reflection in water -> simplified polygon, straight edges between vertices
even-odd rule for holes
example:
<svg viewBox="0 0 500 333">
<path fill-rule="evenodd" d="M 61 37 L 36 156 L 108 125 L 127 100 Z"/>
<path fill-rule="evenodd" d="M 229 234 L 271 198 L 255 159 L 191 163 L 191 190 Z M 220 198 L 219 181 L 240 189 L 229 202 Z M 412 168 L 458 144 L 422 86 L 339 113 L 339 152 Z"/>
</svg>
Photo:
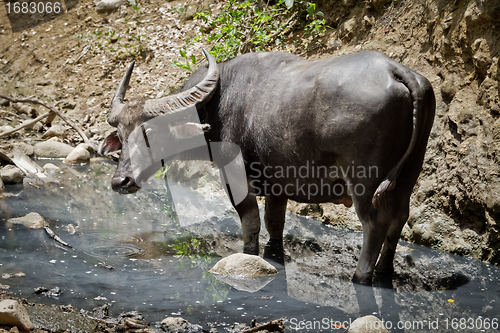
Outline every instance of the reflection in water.
<svg viewBox="0 0 500 333">
<path fill-rule="evenodd" d="M 121 196 L 110 189 L 109 180 L 115 166 L 97 161 L 85 167 L 73 168 L 62 166 L 64 172 L 56 175 L 61 183 L 39 189 L 28 185 L 9 186 L 0 201 L 0 275 L 8 276 L 0 284 L 10 286 L 9 291 L 18 296 L 49 304 L 68 304 L 89 310 L 109 302 L 111 315 L 116 316 L 122 311 L 139 310 L 151 321 L 161 321 L 165 316 L 180 315 L 191 322 L 205 325 L 210 322 L 222 333 L 222 323 L 244 322 L 248 324 L 256 316 L 261 321 L 286 317 L 290 328 L 303 332 L 343 332 L 342 324 L 363 315 L 374 314 L 392 326 L 391 332 L 454 332 L 450 325 L 454 318 L 474 319 L 478 322 L 499 318 L 500 285 L 499 268 L 473 259 L 454 256 L 443 252 L 405 243 L 396 256 L 396 274 L 389 284 L 382 279 L 372 287 L 353 285 L 350 280 L 356 266 L 362 234 L 332 229 L 317 221 L 287 213 L 286 234 L 283 249 L 261 244 L 266 258 L 278 268 L 279 273 L 259 290 L 251 293 L 238 290 L 214 278 L 208 271 L 221 256 L 241 251 L 239 220 L 223 195 L 215 195 L 210 191 L 200 194 L 179 185 L 175 190 L 184 197 L 173 201 L 164 183 L 160 189 L 140 192 L 133 196 Z M 24 215 L 33 211 L 40 213 L 58 236 L 73 246 L 74 250 L 60 247 L 46 235 L 44 229 L 33 230 L 3 222 L 9 218 Z M 58 286 L 64 291 L 57 299 L 34 295 L 33 289 L 41 286 L 51 288 Z M 184 209 L 190 216 L 189 223 L 179 224 L 176 214 Z M 64 230 L 69 223 L 77 226 L 79 231 L 72 235 Z M 191 197 L 199 204 L 195 207 L 188 202 Z M 263 242 L 269 238 L 263 230 Z M 26 276 L 14 276 L 21 271 Z"/>
</svg>

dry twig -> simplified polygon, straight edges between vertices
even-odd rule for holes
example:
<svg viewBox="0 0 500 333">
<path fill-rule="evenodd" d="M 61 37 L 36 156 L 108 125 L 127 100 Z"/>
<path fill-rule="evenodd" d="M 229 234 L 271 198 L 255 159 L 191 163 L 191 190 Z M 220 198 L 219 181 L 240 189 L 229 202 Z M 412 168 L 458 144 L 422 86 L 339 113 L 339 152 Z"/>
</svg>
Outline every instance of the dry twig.
<svg viewBox="0 0 500 333">
<path fill-rule="evenodd" d="M 50 112 L 45 113 L 34 119 L 32 121 L 26 122 L 19 126 L 9 131 L 4 132 L 0 133 L 0 138 L 6 136 L 7 136 L 20 130 L 24 128 L 29 127 L 35 123 L 47 117 L 51 114 L 52 114 L 52 111 L 48 111 Z"/>
<path fill-rule="evenodd" d="M 36 118 L 32 121 L 28 123 L 22 125 L 18 127 L 11 131 L 0 134 L 0 137 L 8 135 L 21 129 L 22 128 L 27 127 L 36 122 L 46 117 L 47 117 L 53 113 L 60 117 L 60 118 L 77 131 L 86 144 L 91 144 L 88 138 L 83 131 L 67 118 L 53 106 L 43 101 L 36 98 L 16 98 L 0 94 L 0 98 L 6 99 L 14 103 L 22 102 L 21 103 L 25 102 L 39 104 L 45 107 L 51 111 L 42 115 Z"/>
</svg>

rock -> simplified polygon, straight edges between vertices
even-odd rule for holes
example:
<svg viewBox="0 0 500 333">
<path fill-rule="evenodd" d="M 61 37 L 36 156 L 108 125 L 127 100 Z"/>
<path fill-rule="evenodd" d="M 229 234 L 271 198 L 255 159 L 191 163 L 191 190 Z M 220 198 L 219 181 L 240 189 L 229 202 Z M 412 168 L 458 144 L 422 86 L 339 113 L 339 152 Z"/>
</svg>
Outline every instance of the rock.
<svg viewBox="0 0 500 333">
<path fill-rule="evenodd" d="M 5 99 L 0 99 L 0 106 L 4 106 L 5 107 L 10 105 L 10 101 Z"/>
<path fill-rule="evenodd" d="M 65 227 L 66 232 L 67 232 L 71 235 L 73 235 L 79 231 L 79 227 L 77 225 L 76 227 L 72 224 L 68 224 L 66 228 Z"/>
<path fill-rule="evenodd" d="M 56 286 L 55 288 L 49 289 L 45 287 L 38 287 L 34 289 L 34 293 L 39 295 L 43 295 L 49 297 L 58 297 L 63 293 L 61 289 L 60 288 Z"/>
<path fill-rule="evenodd" d="M 25 154 L 29 156 L 33 156 L 34 152 L 34 147 L 31 145 L 24 142 L 19 142 L 14 144 L 14 147 L 18 149 Z"/>
<path fill-rule="evenodd" d="M 44 165 L 43 168 L 45 171 L 54 172 L 59 172 L 61 169 L 57 166 L 51 163 L 48 163 Z"/>
<path fill-rule="evenodd" d="M 102 14 L 108 14 L 118 9 L 121 5 L 125 3 L 125 1 L 123 0 L 102 0 L 97 4 L 96 9 L 97 13 Z"/>
<path fill-rule="evenodd" d="M 102 306 L 94 308 L 91 315 L 94 318 L 103 319 L 109 316 L 109 305 L 107 304 L 103 304 Z M 105 300 L 107 300 L 106 298 Z"/>
<path fill-rule="evenodd" d="M 95 152 L 95 151 L 91 144 L 83 143 L 81 143 L 77 146 L 80 146 L 84 148 L 91 154 Z"/>
<path fill-rule="evenodd" d="M 6 125 L 4 126 L 0 126 L 0 133 L 2 133 L 10 131 L 14 129 L 12 126 Z M 7 137 L 13 137 L 11 136 L 19 135 L 19 132 L 16 132 L 11 134 Z"/>
<path fill-rule="evenodd" d="M 13 102 L 12 107 L 16 110 L 21 114 L 24 114 L 30 117 L 31 118 L 35 118 L 38 116 L 38 112 L 32 107 L 26 104 L 18 103 L 14 103 Z"/>
<path fill-rule="evenodd" d="M 210 271 L 212 273 L 235 277 L 255 277 L 272 275 L 277 274 L 277 269 L 259 256 L 251 255 L 240 253 L 236 253 L 220 260 Z"/>
<path fill-rule="evenodd" d="M 0 193 L 3 192 L 3 191 L 5 188 L 4 184 L 0 176 Z"/>
<path fill-rule="evenodd" d="M 17 184 L 22 182 L 24 178 L 24 173 L 17 167 L 13 165 L 7 165 L 1 169 L 0 170 L 0 177 L 5 184 Z"/>
<path fill-rule="evenodd" d="M 42 139 L 48 139 L 53 137 L 57 137 L 64 138 L 66 135 L 66 129 L 65 127 L 60 125 L 54 124 L 42 135 Z"/>
<path fill-rule="evenodd" d="M 72 152 L 74 148 L 66 144 L 51 140 L 46 141 L 38 143 L 34 146 L 34 153 L 36 157 L 43 158 L 65 158 Z"/>
<path fill-rule="evenodd" d="M 161 325 L 163 329 L 168 333 L 172 333 L 176 332 L 180 333 L 203 332 L 202 326 L 191 324 L 186 320 L 180 317 L 168 317 L 161 321 Z"/>
<path fill-rule="evenodd" d="M 44 227 L 44 218 L 39 214 L 35 212 L 32 212 L 22 217 L 14 218 L 9 219 L 8 222 L 15 224 L 21 224 L 27 226 L 25 227 L 36 229 Z"/>
<path fill-rule="evenodd" d="M 31 321 L 24 307 L 18 301 L 14 300 L 4 300 L 0 302 L 0 325 L 15 326 L 22 330 L 30 330 L 35 328 Z"/>
<path fill-rule="evenodd" d="M 78 145 L 77 147 L 73 149 L 71 153 L 65 158 L 64 162 L 68 164 L 80 164 L 89 162 L 90 158 L 90 154 L 86 147 L 81 145 Z"/>
<path fill-rule="evenodd" d="M 43 126 L 40 122 L 36 122 L 26 126 L 25 129 L 30 130 L 36 132 L 40 132 L 43 127 Z M 28 120 L 24 120 L 21 124 L 23 126 L 28 123 L 32 122 L 32 119 L 26 119 Z"/>
<path fill-rule="evenodd" d="M 55 306 L 46 306 L 39 304 L 25 308 L 33 319 L 40 318 L 43 322 L 43 330 L 35 331 L 41 333 L 46 332 L 98 332 L 97 328 L 98 322 L 81 314 L 78 312 L 66 312 L 59 307 Z"/>
<path fill-rule="evenodd" d="M 351 324 L 348 330 L 348 333 L 390 333 L 384 326 L 382 321 L 376 317 L 372 315 L 368 315 L 357 319 L 353 322 Z"/>
<path fill-rule="evenodd" d="M 340 34 L 345 37 L 350 38 L 351 38 L 355 30 L 356 32 L 357 22 L 356 17 L 352 17 L 351 19 L 347 20 L 341 24 L 340 29 Z"/>
</svg>

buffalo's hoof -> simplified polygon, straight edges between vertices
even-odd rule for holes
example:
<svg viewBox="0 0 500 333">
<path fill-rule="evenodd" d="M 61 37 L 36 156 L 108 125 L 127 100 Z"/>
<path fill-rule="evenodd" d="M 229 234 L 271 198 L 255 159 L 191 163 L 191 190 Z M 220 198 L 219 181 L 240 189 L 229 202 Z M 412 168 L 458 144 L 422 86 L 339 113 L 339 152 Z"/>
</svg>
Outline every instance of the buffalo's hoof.
<svg viewBox="0 0 500 333">
<path fill-rule="evenodd" d="M 359 277 L 358 274 L 355 274 L 352 279 L 352 282 L 356 284 L 370 286 L 372 285 L 372 274 L 367 275 Z"/>
<path fill-rule="evenodd" d="M 377 287 L 389 289 L 393 289 L 393 272 L 380 272 L 376 271 L 373 278 L 373 285 Z"/>
<path fill-rule="evenodd" d="M 271 238 L 265 246 L 264 251 L 264 258 L 269 259 L 277 263 L 284 265 L 284 257 L 283 240 L 281 239 L 275 239 Z"/>
<path fill-rule="evenodd" d="M 244 248 L 243 253 L 251 255 L 259 255 L 259 249 L 257 248 Z"/>
</svg>

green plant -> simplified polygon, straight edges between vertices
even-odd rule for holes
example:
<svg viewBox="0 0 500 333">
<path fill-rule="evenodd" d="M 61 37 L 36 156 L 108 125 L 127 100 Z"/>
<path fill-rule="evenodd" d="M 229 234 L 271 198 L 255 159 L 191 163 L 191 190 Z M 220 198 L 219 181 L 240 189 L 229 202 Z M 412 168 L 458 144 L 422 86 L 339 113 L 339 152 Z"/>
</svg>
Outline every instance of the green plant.
<svg viewBox="0 0 500 333">
<path fill-rule="evenodd" d="M 186 69 L 192 72 L 193 71 L 197 68 L 198 62 L 196 58 L 193 54 L 189 57 L 187 55 L 187 46 L 184 46 L 183 48 L 179 50 L 180 55 L 184 58 L 186 62 L 185 63 L 178 61 L 174 61 L 171 65 Z"/>
<path fill-rule="evenodd" d="M 186 63 L 176 61 L 173 65 L 190 70 L 193 70 L 186 54 L 187 49 L 197 42 L 204 42 L 212 45 L 211 52 L 218 61 L 228 60 L 240 54 L 255 51 L 265 51 L 275 47 L 285 48 L 289 34 L 296 26 L 304 31 L 305 35 L 317 38 L 324 34 L 326 22 L 323 18 L 323 13 L 316 10 L 316 4 L 308 1 L 300 0 L 279 0 L 273 5 L 266 5 L 260 10 L 256 0 L 239 1 L 235 0 L 227 0 L 222 9 L 217 15 L 210 12 L 197 12 L 193 18 L 203 21 L 205 28 L 200 28 L 200 34 L 193 38 L 188 38 L 180 56 L 186 59 Z M 307 42 L 303 41 L 299 46 L 305 47 Z"/>
<path fill-rule="evenodd" d="M 132 8 L 136 10 L 138 14 L 142 14 L 143 13 L 143 9 L 140 7 L 140 3 L 139 3 L 134 0 L 128 0 L 129 4 L 133 7 Z"/>
</svg>

